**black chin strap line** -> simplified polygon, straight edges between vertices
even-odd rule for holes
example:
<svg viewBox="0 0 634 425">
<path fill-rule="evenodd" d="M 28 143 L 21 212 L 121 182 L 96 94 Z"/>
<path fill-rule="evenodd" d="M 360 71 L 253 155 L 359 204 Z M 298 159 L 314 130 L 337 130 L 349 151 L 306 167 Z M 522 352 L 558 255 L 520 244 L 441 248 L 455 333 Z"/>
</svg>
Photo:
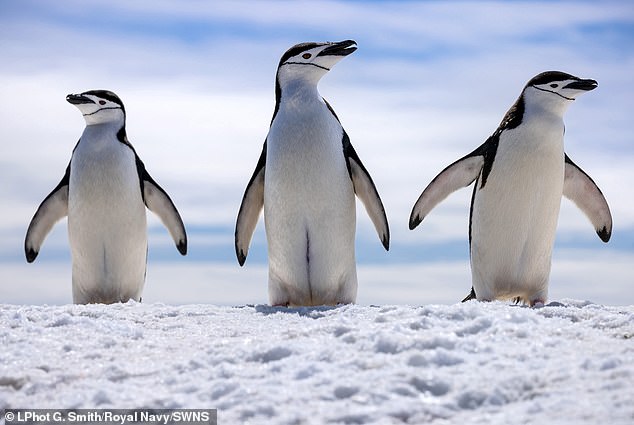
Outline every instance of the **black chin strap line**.
<svg viewBox="0 0 634 425">
<path fill-rule="evenodd" d="M 311 63 L 292 62 L 286 62 L 282 65 L 292 64 L 303 65 L 310 65 L 323 69 L 327 71 L 330 71 L 330 68 L 325 67 L 317 64 Z"/>
<path fill-rule="evenodd" d="M 565 99 L 570 101 L 574 101 L 575 99 L 564 96 L 559 93 L 549 90 L 541 88 L 536 86 L 532 86 L 532 87 L 541 91 L 548 92 L 555 94 Z"/>
<path fill-rule="evenodd" d="M 87 114 L 83 114 L 83 116 L 89 116 L 97 113 L 104 110 L 113 109 L 122 109 L 119 107 L 104 107 L 106 108 L 101 108 L 92 113 Z"/>
</svg>

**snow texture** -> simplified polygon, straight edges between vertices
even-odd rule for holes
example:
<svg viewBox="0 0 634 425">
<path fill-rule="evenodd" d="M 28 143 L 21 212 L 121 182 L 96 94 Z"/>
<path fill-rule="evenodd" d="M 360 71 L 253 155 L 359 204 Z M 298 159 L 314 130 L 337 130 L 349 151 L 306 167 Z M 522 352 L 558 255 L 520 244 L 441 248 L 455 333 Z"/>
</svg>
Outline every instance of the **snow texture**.
<svg viewBox="0 0 634 425">
<path fill-rule="evenodd" d="M 218 424 L 320 424 L 425 424 L 634 424 L 634 306 L 614 307 L 567 300 L 534 309 L 497 302 L 422 306 L 357 306 L 288 309 L 265 306 L 222 307 L 210 305 L 173 306 L 158 304 L 31 306 L 0 305 L 0 407 L 21 408 L 218 408 Z"/>
</svg>

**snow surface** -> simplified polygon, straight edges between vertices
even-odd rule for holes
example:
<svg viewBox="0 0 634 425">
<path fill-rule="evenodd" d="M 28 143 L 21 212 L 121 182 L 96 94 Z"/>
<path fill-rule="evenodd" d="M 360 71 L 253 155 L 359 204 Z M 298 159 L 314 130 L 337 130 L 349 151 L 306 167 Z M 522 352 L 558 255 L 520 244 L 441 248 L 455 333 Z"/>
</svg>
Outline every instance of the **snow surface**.
<svg viewBox="0 0 634 425">
<path fill-rule="evenodd" d="M 0 305 L 0 407 L 23 408 L 179 408 L 218 408 L 218 424 L 317 424 L 321 423 L 368 424 L 432 423 L 437 424 L 634 424 L 634 306 L 614 307 L 567 300 L 533 309 L 496 302 L 421 306 L 358 306 L 287 309 L 262 306 L 223 307 L 210 305 L 183 305 L 144 304 L 37 306 Z"/>
</svg>

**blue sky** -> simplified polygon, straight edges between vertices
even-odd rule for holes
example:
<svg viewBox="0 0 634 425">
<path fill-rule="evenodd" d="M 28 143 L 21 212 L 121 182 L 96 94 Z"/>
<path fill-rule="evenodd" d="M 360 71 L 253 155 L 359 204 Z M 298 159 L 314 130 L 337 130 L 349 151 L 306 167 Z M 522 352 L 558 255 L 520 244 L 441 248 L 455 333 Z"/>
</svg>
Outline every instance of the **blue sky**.
<svg viewBox="0 0 634 425">
<path fill-rule="evenodd" d="M 597 181 L 611 206 L 615 225 L 612 240 L 607 245 L 600 242 L 586 218 L 568 200 L 563 200 L 551 279 L 551 296 L 589 299 L 607 303 L 634 303 L 634 195 L 634 146 L 631 128 L 634 88 L 634 7 L 627 2 L 352 2 L 62 1 L 58 2 L 4 1 L 0 3 L 0 138 L 1 221 L 0 226 L 0 302 L 70 302 L 70 265 L 65 222 L 60 222 L 46 240 L 37 262 L 26 265 L 22 248 L 25 229 L 38 204 L 59 181 L 85 123 L 77 111 L 64 100 L 66 94 L 99 88 L 114 90 L 126 104 L 129 137 L 155 179 L 170 193 L 186 222 L 190 241 L 189 256 L 181 259 L 158 220 L 150 218 L 150 258 L 145 298 L 159 302 L 266 303 L 266 243 L 261 220 L 245 268 L 238 267 L 233 250 L 233 225 L 243 190 L 257 161 L 274 106 L 274 74 L 280 55 L 296 42 L 356 39 L 360 48 L 331 71 L 320 83 L 321 94 L 334 106 L 355 147 L 375 181 L 385 205 L 392 232 L 391 252 L 385 254 L 362 207 L 358 203 L 357 248 L 360 280 L 359 303 L 399 303 L 453 302 L 468 292 L 470 284 L 467 232 L 470 188 L 451 195 L 413 232 L 406 227 L 411 207 L 426 184 L 449 163 L 475 148 L 491 134 L 528 79 L 541 71 L 555 69 L 598 80 L 600 88 L 580 98 L 566 114 L 566 153 Z"/>
</svg>

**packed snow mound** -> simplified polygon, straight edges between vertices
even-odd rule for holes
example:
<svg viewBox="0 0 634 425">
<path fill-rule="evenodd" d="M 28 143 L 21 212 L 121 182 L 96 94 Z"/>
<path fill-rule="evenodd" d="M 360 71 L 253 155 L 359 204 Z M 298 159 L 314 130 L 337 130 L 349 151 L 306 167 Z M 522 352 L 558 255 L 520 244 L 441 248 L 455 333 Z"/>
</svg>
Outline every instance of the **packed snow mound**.
<svg viewBox="0 0 634 425">
<path fill-rule="evenodd" d="M 612 307 L 568 300 L 533 309 L 496 302 L 422 306 L 347 306 L 291 309 L 262 306 L 224 307 L 206 305 L 125 304 L 76 306 L 0 306 L 0 408 L 218 408 L 218 423 L 333 424 L 505 424 L 514 423 L 565 424 L 633 424 L 634 415 L 634 306 Z"/>
</svg>

